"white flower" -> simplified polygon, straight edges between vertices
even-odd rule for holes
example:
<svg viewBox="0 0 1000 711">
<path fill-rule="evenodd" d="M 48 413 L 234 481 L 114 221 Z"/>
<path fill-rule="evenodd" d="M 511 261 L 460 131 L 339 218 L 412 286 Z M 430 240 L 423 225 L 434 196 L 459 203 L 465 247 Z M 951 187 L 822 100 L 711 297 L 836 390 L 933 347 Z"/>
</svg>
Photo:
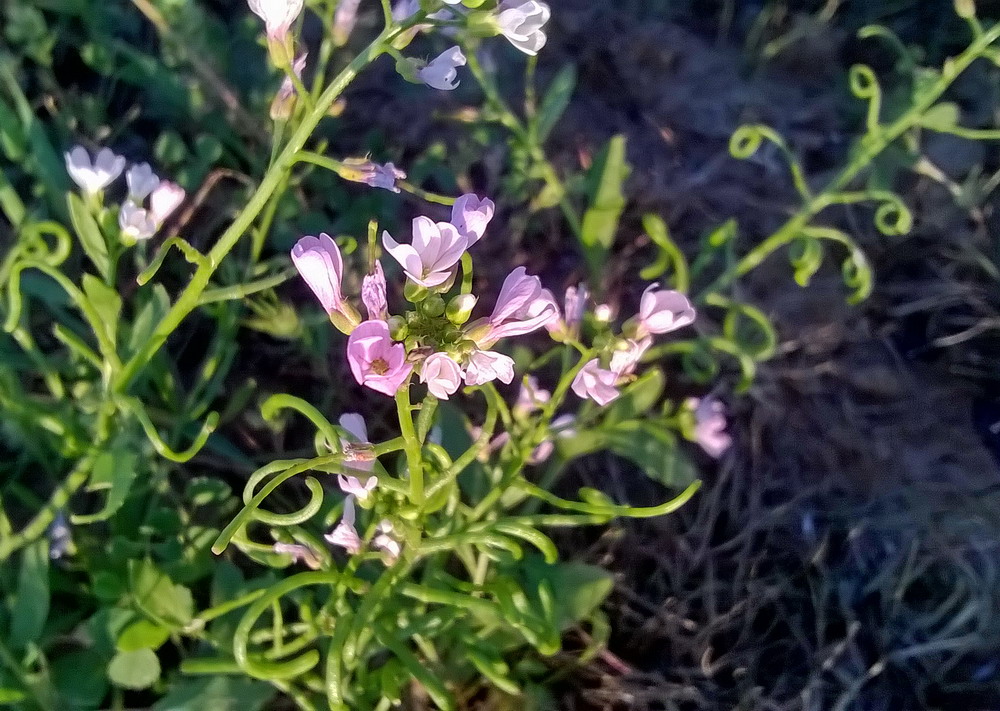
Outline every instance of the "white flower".
<svg viewBox="0 0 1000 711">
<path fill-rule="evenodd" d="M 303 8 L 303 0 L 247 0 L 250 9 L 265 22 L 266 30 L 268 37 L 280 39 L 284 38 L 292 24 L 301 12 Z"/>
<path fill-rule="evenodd" d="M 277 553 L 287 555 L 291 557 L 293 563 L 301 561 L 313 570 L 317 570 L 321 567 L 321 563 L 315 552 L 307 546 L 299 544 L 277 542 L 273 544 L 273 550 Z"/>
<path fill-rule="evenodd" d="M 341 520 L 334 529 L 323 537 L 333 545 L 342 547 L 350 554 L 356 554 L 360 551 L 362 542 L 354 527 L 355 519 L 354 497 L 350 495 L 345 498 L 343 514 Z"/>
<path fill-rule="evenodd" d="M 160 184 L 160 180 L 153 172 L 148 163 L 134 165 L 126 172 L 126 180 L 129 192 L 129 197 L 138 204 L 152 193 Z"/>
<path fill-rule="evenodd" d="M 390 564 L 394 563 L 398 558 L 401 552 L 401 544 L 389 535 L 393 532 L 393 525 L 389 520 L 383 519 L 377 526 L 377 535 L 373 538 L 372 543 L 374 547 L 386 553 L 388 560 Z"/>
<path fill-rule="evenodd" d="M 109 148 L 102 148 L 97 154 L 93 163 L 86 149 L 81 146 L 77 146 L 64 154 L 68 173 L 75 183 L 87 194 L 96 194 L 112 183 L 121 173 L 125 167 L 126 161 L 124 157 L 116 155 Z"/>
<path fill-rule="evenodd" d="M 157 224 L 147 211 L 130 200 L 122 204 L 119 214 L 119 224 L 123 234 L 134 240 L 143 240 L 148 239 L 154 235 L 157 229 Z"/>
<path fill-rule="evenodd" d="M 168 181 L 162 181 L 152 192 L 150 196 L 150 204 L 149 213 L 156 224 L 161 225 L 183 201 L 186 195 L 185 190 L 175 183 Z"/>
<path fill-rule="evenodd" d="M 514 362 L 512 358 L 498 352 L 490 351 L 476 350 L 469 357 L 465 375 L 465 381 L 467 385 L 472 386 L 484 384 L 493 380 L 498 379 L 507 384 L 511 383 L 514 377 Z"/>
<path fill-rule="evenodd" d="M 433 88 L 441 90 L 453 90 L 458 86 L 457 75 L 457 67 L 465 65 L 467 61 L 459 46 L 454 46 L 445 51 L 426 65 L 416 71 L 418 77 L 425 83 Z"/>
<path fill-rule="evenodd" d="M 357 477 L 350 475 L 338 474 L 338 483 L 340 488 L 345 494 L 349 494 L 355 496 L 359 502 L 365 502 L 379 482 L 377 476 L 370 476 L 363 482 Z"/>
<path fill-rule="evenodd" d="M 549 19 L 551 14 L 549 6 L 545 3 L 537 0 L 505 0 L 498 8 L 497 22 L 503 35 L 518 49 L 526 54 L 534 56 L 545 45 L 547 38 L 545 33 L 542 29 Z"/>
</svg>

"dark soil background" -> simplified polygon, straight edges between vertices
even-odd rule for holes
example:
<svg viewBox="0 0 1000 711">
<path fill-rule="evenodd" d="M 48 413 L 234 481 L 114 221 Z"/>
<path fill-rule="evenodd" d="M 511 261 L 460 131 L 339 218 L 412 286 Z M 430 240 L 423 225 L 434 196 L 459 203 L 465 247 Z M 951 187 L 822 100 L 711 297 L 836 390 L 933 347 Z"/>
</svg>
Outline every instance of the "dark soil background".
<svg viewBox="0 0 1000 711">
<path fill-rule="evenodd" d="M 1000 708 L 1000 285 L 996 269 L 1000 252 L 995 197 L 961 207 L 941 182 L 919 176 L 898 187 L 914 211 L 915 229 L 904 239 L 880 236 L 863 209 L 831 216 L 860 241 L 873 261 L 877 284 L 870 300 L 851 308 L 833 269 L 802 290 L 778 256 L 741 284 L 741 297 L 761 306 L 779 326 L 780 354 L 764 366 L 748 396 L 730 400 L 736 445 L 716 469 L 706 462 L 706 486 L 693 504 L 667 519 L 624 525 L 597 538 L 580 536 L 563 544 L 615 572 L 617 583 L 608 611 L 613 628 L 609 652 L 567 680 L 561 708 L 614 710 L 705 709 L 871 710 Z M 770 234 L 794 208 L 794 197 L 778 156 L 740 164 L 728 156 L 727 139 L 742 121 L 766 122 L 787 138 L 818 185 L 843 161 L 859 112 L 843 85 L 849 65 L 862 60 L 881 73 L 891 69 L 891 58 L 876 44 L 855 39 L 858 27 L 879 19 L 937 64 L 965 40 L 948 2 L 862 3 L 821 3 L 600 3 L 565 0 L 553 3 L 554 24 L 545 60 L 558 66 L 558 52 L 579 65 L 581 81 L 567 117 L 555 134 L 553 152 L 568 162 L 620 131 L 629 138 L 630 211 L 665 215 L 676 238 L 692 250 L 702 232 L 734 216 L 748 245 Z M 927 158 L 955 183 L 998 169 L 997 147 L 938 137 L 926 145 Z M 957 84 L 952 94 L 970 125 L 995 123 L 999 107 L 996 70 L 982 62 Z M 642 498 L 641 484 L 622 462 L 602 458 L 578 474 L 591 484 L 609 481 L 624 496 Z M 644 253 L 640 228 L 619 241 L 623 273 Z"/>
</svg>

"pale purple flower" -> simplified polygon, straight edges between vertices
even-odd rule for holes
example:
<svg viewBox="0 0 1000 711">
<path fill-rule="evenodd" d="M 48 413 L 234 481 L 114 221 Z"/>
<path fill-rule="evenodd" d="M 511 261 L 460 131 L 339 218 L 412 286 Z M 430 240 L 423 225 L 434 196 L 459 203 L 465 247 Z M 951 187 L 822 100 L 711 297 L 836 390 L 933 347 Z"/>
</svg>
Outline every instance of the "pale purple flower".
<svg viewBox="0 0 1000 711">
<path fill-rule="evenodd" d="M 688 299 L 681 293 L 677 291 L 659 289 L 656 285 L 650 285 L 644 292 L 641 298 L 639 312 L 635 319 L 637 323 L 637 337 L 642 338 L 651 334 L 664 334 L 688 325 L 694 321 L 696 314 Z"/>
<path fill-rule="evenodd" d="M 592 399 L 602 406 L 606 405 L 618 397 L 619 393 L 615 386 L 619 376 L 616 372 L 601 368 L 599 359 L 593 359 L 584 365 L 582 369 L 578 372 L 571 385 L 572 390 L 580 397 Z"/>
<path fill-rule="evenodd" d="M 51 523 L 48 528 L 47 533 L 49 540 L 49 558 L 55 560 L 60 559 L 72 551 L 74 547 L 70 525 L 64 511 L 60 509 Z"/>
<path fill-rule="evenodd" d="M 304 563 L 311 569 L 316 570 L 321 567 L 321 563 L 315 552 L 307 546 L 299 544 L 277 542 L 273 544 L 273 550 L 277 553 L 287 555 L 291 557 L 293 563 L 300 562 Z"/>
<path fill-rule="evenodd" d="M 341 0 L 337 8 L 334 18 L 334 22 L 332 33 L 335 43 L 339 46 L 344 45 L 355 27 L 360 0 Z"/>
<path fill-rule="evenodd" d="M 265 22 L 266 32 L 269 38 L 283 40 L 294 22 L 303 9 L 303 0 L 247 0 L 249 9 Z"/>
<path fill-rule="evenodd" d="M 184 189 L 177 184 L 169 181 L 161 181 L 157 187 L 151 192 L 149 213 L 156 224 L 161 225 L 177 208 L 184 201 L 186 194 Z"/>
<path fill-rule="evenodd" d="M 576 435 L 575 422 L 576 424 L 576 416 L 569 414 L 563 414 L 555 418 L 551 423 L 549 429 L 554 435 L 557 438 L 571 437 Z"/>
<path fill-rule="evenodd" d="M 343 514 L 340 521 L 334 530 L 324 536 L 329 543 L 343 548 L 351 555 L 357 554 L 361 550 L 362 542 L 355 528 L 355 509 L 353 496 L 349 495 L 345 498 Z"/>
<path fill-rule="evenodd" d="M 526 54 L 533 56 L 545 45 L 547 38 L 542 28 L 550 18 L 550 8 L 546 3 L 535 0 L 505 0 L 498 8 L 497 23 L 502 34 L 518 49 Z"/>
<path fill-rule="evenodd" d="M 357 413 L 345 413 L 337 420 L 340 427 L 347 432 L 348 437 L 341 437 L 340 442 L 344 455 L 345 468 L 367 475 L 374 469 L 375 454 L 374 449 L 368 438 L 366 423 L 361 415 Z"/>
<path fill-rule="evenodd" d="M 530 414 L 536 410 L 541 409 L 551 398 L 551 393 L 544 389 L 540 388 L 537 379 L 533 376 L 528 375 L 522 382 L 517 399 L 512 409 L 513 414 L 517 417 L 523 417 Z"/>
<path fill-rule="evenodd" d="M 296 93 L 296 88 L 291 76 L 286 75 L 270 106 L 270 117 L 274 120 L 282 120 L 290 117 L 294 106 L 294 100 Z M 301 80 L 307 61 L 308 53 L 303 53 L 292 63 L 292 71 L 297 79 Z"/>
<path fill-rule="evenodd" d="M 372 545 L 377 549 L 385 553 L 390 564 L 394 563 L 398 558 L 401 552 L 401 544 L 394 538 L 390 535 L 394 530 L 393 524 L 387 519 L 383 519 L 376 528 L 376 535 L 372 541 Z"/>
<path fill-rule="evenodd" d="M 365 502 L 378 484 L 378 478 L 375 476 L 370 476 L 363 481 L 358 477 L 352 475 L 338 474 L 338 484 L 341 490 L 346 494 L 355 496 L 359 502 Z"/>
<path fill-rule="evenodd" d="M 157 224 L 147 210 L 142 208 L 130 200 L 122 205 L 119 212 L 119 224 L 122 234 L 134 240 L 145 240 L 151 238 L 157 230 Z"/>
<path fill-rule="evenodd" d="M 556 316 L 543 324 L 556 341 L 569 338 L 576 339 L 579 335 L 579 331 L 589 294 L 585 285 L 582 283 L 577 286 L 571 286 L 567 288 L 564 297 L 564 309 L 561 317 L 556 305 Z M 555 298 L 547 289 L 543 291 L 542 297 L 555 305 Z"/>
<path fill-rule="evenodd" d="M 466 238 L 469 248 L 482 238 L 489 223 L 494 215 L 495 207 L 493 201 L 487 198 L 480 199 L 473 193 L 463 195 L 457 199 L 453 206 L 452 211 L 451 223 L 457 228 L 460 234 Z"/>
<path fill-rule="evenodd" d="M 444 52 L 421 68 L 417 69 L 416 73 L 420 80 L 433 88 L 440 90 L 452 90 L 458 87 L 457 72 L 457 67 L 465 65 L 467 61 L 459 46 L 453 46 Z"/>
<path fill-rule="evenodd" d="M 714 397 L 705 397 L 700 399 L 694 398 L 689 399 L 688 404 L 693 407 L 696 421 L 695 430 L 695 438 L 697 442 L 707 454 L 716 459 L 720 457 L 728 450 L 732 443 L 732 438 L 727 431 L 727 422 L 725 405 Z"/>
<path fill-rule="evenodd" d="M 125 158 L 117 155 L 107 148 L 100 149 L 93 161 L 86 149 L 81 146 L 75 146 L 72 150 L 64 154 L 67 170 L 73 181 L 88 195 L 96 194 L 104 189 L 116 179 L 124 169 L 126 164 Z"/>
<path fill-rule="evenodd" d="M 386 280 L 380 262 L 376 260 L 374 264 L 374 271 L 364 277 L 361 289 L 361 298 L 367 310 L 369 319 L 386 320 L 388 316 Z"/>
<path fill-rule="evenodd" d="M 505 337 L 526 334 L 539 328 L 558 315 L 557 309 L 551 302 L 551 295 L 545 296 L 538 277 L 527 275 L 524 267 L 517 267 L 505 279 L 492 314 L 489 319 L 489 330 L 482 342 L 487 345 Z"/>
<path fill-rule="evenodd" d="M 466 384 L 470 386 L 481 385 L 496 379 L 507 384 L 512 383 L 514 376 L 514 363 L 513 359 L 503 354 L 493 351 L 475 350 L 469 357 L 466 367 L 465 378 Z"/>
<path fill-rule="evenodd" d="M 387 231 L 383 231 L 383 246 L 403 267 L 406 274 L 413 282 L 428 288 L 439 286 L 453 277 L 455 266 L 467 248 L 467 241 L 452 224 L 440 222 L 436 223 L 427 217 L 421 216 L 412 220 L 413 244 L 398 244 Z"/>
<path fill-rule="evenodd" d="M 624 376 L 631 375 L 637 367 L 639 362 L 652 343 L 652 337 L 648 337 L 638 340 L 627 340 L 624 348 L 618 349 L 613 353 L 610 362 L 610 370 L 620 376 Z"/>
<path fill-rule="evenodd" d="M 342 292 L 343 261 L 339 248 L 331 237 L 324 232 L 317 236 L 304 236 L 294 245 L 291 254 L 294 265 L 320 302 L 322 307 L 332 318 L 336 315 L 338 319 L 346 320 L 349 325 L 341 329 L 349 332 L 351 326 L 357 323 L 357 316 L 352 306 L 345 301 Z M 345 324 L 337 324 L 339 328 Z"/>
<path fill-rule="evenodd" d="M 347 355 L 351 370 L 357 382 L 381 393 L 392 396 L 402 387 L 412 371 L 412 367 L 406 360 L 405 347 L 400 343 L 394 343 L 389 334 L 389 328 L 385 321 L 377 320 L 369 320 L 360 324 L 352 331 L 348 340 Z"/>
<path fill-rule="evenodd" d="M 153 172 L 148 163 L 133 165 L 126 173 L 126 178 L 129 194 L 129 198 L 139 204 L 160 185 L 160 180 Z"/>
<path fill-rule="evenodd" d="M 529 464 L 535 465 L 546 462 L 555 450 L 555 445 L 553 441 L 548 439 L 543 441 L 534 448 L 528 460 Z"/>
<path fill-rule="evenodd" d="M 421 382 L 426 383 L 431 394 L 438 398 L 448 400 L 449 396 L 457 391 L 461 384 L 463 375 L 459 364 L 445 353 L 437 352 L 427 357 L 422 366 L 420 377 Z"/>
<path fill-rule="evenodd" d="M 364 183 L 370 186 L 387 190 L 398 194 L 400 190 L 396 185 L 396 180 L 406 179 L 406 173 L 398 169 L 390 162 L 383 165 L 375 163 L 368 159 L 349 158 L 342 161 L 342 166 L 337 173 L 343 178 L 347 180 Z"/>
</svg>

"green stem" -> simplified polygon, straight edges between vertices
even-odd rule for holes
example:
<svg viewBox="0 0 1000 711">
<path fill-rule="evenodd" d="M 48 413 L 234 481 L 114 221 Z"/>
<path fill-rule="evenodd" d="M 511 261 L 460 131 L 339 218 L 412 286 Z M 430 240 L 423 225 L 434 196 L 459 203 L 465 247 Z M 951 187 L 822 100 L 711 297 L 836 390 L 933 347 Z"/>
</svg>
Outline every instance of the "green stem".
<svg viewBox="0 0 1000 711">
<path fill-rule="evenodd" d="M 424 492 L 421 443 L 417 435 L 414 425 L 409 394 L 409 384 L 407 381 L 397 392 L 395 398 L 401 433 L 404 440 L 404 448 L 410 480 L 410 501 L 413 505 L 420 506 L 424 499 Z"/>
<path fill-rule="evenodd" d="M 845 189 L 878 155 L 912 128 L 919 125 L 924 115 L 940 98 L 956 79 L 1000 37 L 1000 23 L 976 38 L 972 44 L 957 57 L 945 64 L 937 81 L 922 93 L 912 108 L 894 122 L 867 135 L 851 161 L 821 192 L 806 203 L 803 208 L 776 232 L 762 242 L 721 275 L 700 294 L 697 301 L 703 302 L 706 294 L 726 288 L 738 278 L 752 271 L 774 252 L 794 240 L 815 216 L 830 203 L 829 193 L 838 193 Z"/>
</svg>

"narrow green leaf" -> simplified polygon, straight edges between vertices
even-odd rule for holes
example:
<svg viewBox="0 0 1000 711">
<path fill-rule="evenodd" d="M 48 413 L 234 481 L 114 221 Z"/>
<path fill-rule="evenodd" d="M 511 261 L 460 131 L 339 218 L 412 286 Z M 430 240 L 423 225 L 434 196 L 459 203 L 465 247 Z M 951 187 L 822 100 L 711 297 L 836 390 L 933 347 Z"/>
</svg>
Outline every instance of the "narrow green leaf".
<svg viewBox="0 0 1000 711">
<path fill-rule="evenodd" d="M 565 111 L 575 88 L 577 80 L 575 64 L 569 63 L 562 68 L 551 82 L 541 103 L 536 120 L 536 132 L 537 142 L 542 145 Z"/>
<path fill-rule="evenodd" d="M 134 320 L 128 335 L 126 350 L 127 357 L 133 354 L 143 346 L 150 337 L 156 327 L 170 308 L 170 300 L 165 288 L 160 283 L 153 286 L 148 300 L 139 311 Z"/>
<path fill-rule="evenodd" d="M 75 193 L 68 193 L 67 202 L 70 216 L 73 227 L 85 253 L 97 269 L 100 276 L 106 281 L 110 278 L 111 263 L 106 241 L 96 221 L 79 195 Z"/>
<path fill-rule="evenodd" d="M 589 176 L 591 183 L 590 197 L 592 202 L 583 217 L 582 239 L 589 252 L 599 255 L 608 250 L 613 243 L 619 220 L 626 203 L 623 191 L 623 185 L 630 172 L 630 167 L 626 161 L 626 140 L 624 135 L 618 135 L 611 138 L 591 169 Z"/>
<path fill-rule="evenodd" d="M 9 642 L 14 647 L 20 649 L 30 642 L 38 642 L 49 612 L 50 597 L 49 576 L 49 549 L 48 540 L 43 538 L 23 549 L 16 594 L 11 609 L 10 637 Z"/>
<path fill-rule="evenodd" d="M 122 302 L 121 298 L 117 292 L 99 279 L 88 273 L 84 273 L 82 280 L 83 292 L 99 316 L 108 340 L 112 344 L 117 343 L 117 329 L 121 314 Z"/>
</svg>

